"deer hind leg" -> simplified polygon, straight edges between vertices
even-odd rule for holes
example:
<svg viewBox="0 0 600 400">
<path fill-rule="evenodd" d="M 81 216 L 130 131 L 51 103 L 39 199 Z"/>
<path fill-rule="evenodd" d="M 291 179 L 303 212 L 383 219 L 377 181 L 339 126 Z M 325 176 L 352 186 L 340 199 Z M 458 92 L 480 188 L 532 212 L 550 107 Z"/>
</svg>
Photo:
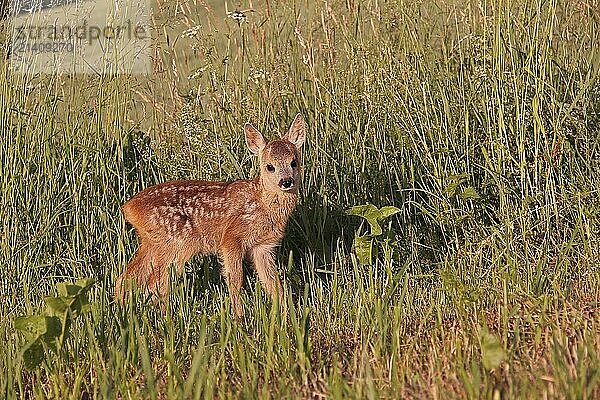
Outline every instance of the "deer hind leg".
<svg viewBox="0 0 600 400">
<path fill-rule="evenodd" d="M 148 276 L 147 281 L 148 290 L 153 294 L 156 300 L 165 300 L 169 294 L 170 266 L 175 267 L 176 274 L 180 275 L 183 269 L 184 263 L 194 255 L 194 249 L 185 245 L 182 240 L 173 239 L 168 242 L 153 248 L 153 255 L 152 259 L 151 270 Z"/>
<path fill-rule="evenodd" d="M 115 285 L 115 297 L 118 301 L 123 302 L 125 295 L 137 286 L 144 286 L 150 274 L 151 256 L 151 248 L 147 241 L 142 240 L 134 258 L 130 261 L 125 270 L 117 279 Z"/>
<path fill-rule="evenodd" d="M 143 240 L 134 258 L 128 265 L 124 273 L 117 278 L 115 292 L 115 297 L 120 301 L 122 301 L 127 291 L 131 291 L 134 286 L 144 290 L 145 293 L 151 294 L 155 301 L 165 298 L 168 294 L 169 288 L 169 266 L 174 263 L 183 265 L 184 260 L 178 257 L 178 250 L 176 246 L 163 243 L 159 245 L 153 242 L 147 240 Z M 177 265 L 177 271 L 180 272 L 181 268 Z"/>
<path fill-rule="evenodd" d="M 221 254 L 223 265 L 223 270 L 222 272 L 228 287 L 233 313 L 237 318 L 241 318 L 244 312 L 240 296 L 240 292 L 243 284 L 243 268 L 242 263 L 243 257 L 243 253 L 238 244 L 233 241 L 221 246 Z"/>
<path fill-rule="evenodd" d="M 281 300 L 283 297 L 283 290 L 276 268 L 275 263 L 274 246 L 264 245 L 259 245 L 251 248 L 251 255 L 259 278 L 266 291 L 273 299 L 277 298 L 279 300 L 279 304 L 283 307 Z"/>
</svg>

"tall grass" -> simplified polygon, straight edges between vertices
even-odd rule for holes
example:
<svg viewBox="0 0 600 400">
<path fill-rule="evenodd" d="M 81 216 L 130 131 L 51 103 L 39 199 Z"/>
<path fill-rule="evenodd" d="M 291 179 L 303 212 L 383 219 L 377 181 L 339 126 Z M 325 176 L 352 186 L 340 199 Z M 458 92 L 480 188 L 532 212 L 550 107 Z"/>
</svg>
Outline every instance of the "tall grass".
<svg viewBox="0 0 600 400">
<path fill-rule="evenodd" d="M 154 75 L 147 77 L 24 76 L 12 74 L 5 60 L 0 71 L 1 180 L 0 283 L 0 396 L 10 398 L 276 398 L 288 397 L 417 398 L 600 398 L 600 322 L 598 307 L 600 247 L 600 91 L 599 10 L 596 2 L 564 1 L 415 2 L 395 1 L 276 1 L 208 4 L 200 0 L 183 3 L 167 0 L 155 4 Z M 241 126 L 249 120 L 272 138 L 283 131 L 297 111 L 306 115 L 309 127 L 301 198 L 278 257 L 288 290 L 289 315 L 281 319 L 248 269 L 245 285 L 246 319 L 232 321 L 226 290 L 214 259 L 194 259 L 173 285 L 170 307 L 164 312 L 139 299 L 122 308 L 112 300 L 114 281 L 136 249 L 135 236 L 120 214 L 119 205 L 143 187 L 172 178 L 238 179 L 257 172 L 241 137 Z M 38 312 L 57 281 L 85 276 L 99 281 L 91 294 L 92 312 L 75 326 L 65 352 L 32 373 L 21 368 L 19 348 L 26 342 L 12 326 L 16 316 Z M 358 265 L 350 246 L 359 221 L 344 213 L 350 206 L 367 203 L 400 207 L 391 225 L 390 257 L 379 257 L 373 266 Z M 486 331 L 498 340 L 506 356 L 497 368 L 484 368 Z M 241 24 L 226 15 L 237 6 L 247 17 Z"/>
</svg>

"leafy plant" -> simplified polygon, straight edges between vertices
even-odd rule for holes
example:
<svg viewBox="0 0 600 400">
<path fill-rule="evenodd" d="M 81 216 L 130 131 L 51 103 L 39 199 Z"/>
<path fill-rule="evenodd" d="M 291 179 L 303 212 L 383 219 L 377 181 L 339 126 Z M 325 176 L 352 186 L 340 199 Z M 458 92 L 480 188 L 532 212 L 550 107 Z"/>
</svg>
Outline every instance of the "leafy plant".
<svg viewBox="0 0 600 400">
<path fill-rule="evenodd" d="M 348 214 L 358 216 L 364 218 L 368 223 L 370 227 L 370 233 L 360 236 L 357 230 L 354 240 L 353 250 L 359 262 L 364 265 L 371 265 L 373 261 L 373 257 L 376 256 L 378 248 L 390 242 L 392 239 L 389 234 L 393 233 L 391 229 L 391 219 L 388 225 L 388 235 L 382 239 L 383 230 L 380 224 L 386 219 L 401 211 L 397 207 L 391 206 L 384 206 L 379 209 L 375 206 L 371 204 L 367 204 L 353 207 L 347 211 Z"/>
<path fill-rule="evenodd" d="M 30 370 L 35 369 L 44 361 L 47 348 L 57 355 L 61 355 L 72 321 L 82 314 L 88 311 L 90 306 L 86 294 L 96 281 L 90 278 L 77 280 L 74 285 L 66 282 L 57 283 L 56 286 L 59 296 L 43 298 L 47 305 L 46 311 L 42 314 L 19 317 L 15 319 L 15 328 L 25 333 L 29 340 L 22 350 L 22 357 L 25 367 Z"/>
<path fill-rule="evenodd" d="M 449 182 L 445 189 L 446 195 L 450 198 L 459 195 L 461 199 L 466 200 L 475 200 L 480 199 L 480 195 L 474 187 L 470 186 L 464 187 L 469 179 L 469 174 L 457 174 L 448 176 Z"/>
<path fill-rule="evenodd" d="M 499 367 L 502 362 L 506 360 L 506 352 L 498 338 L 485 329 L 482 329 L 480 333 L 481 353 L 483 367 L 487 370 L 492 370 Z"/>
</svg>

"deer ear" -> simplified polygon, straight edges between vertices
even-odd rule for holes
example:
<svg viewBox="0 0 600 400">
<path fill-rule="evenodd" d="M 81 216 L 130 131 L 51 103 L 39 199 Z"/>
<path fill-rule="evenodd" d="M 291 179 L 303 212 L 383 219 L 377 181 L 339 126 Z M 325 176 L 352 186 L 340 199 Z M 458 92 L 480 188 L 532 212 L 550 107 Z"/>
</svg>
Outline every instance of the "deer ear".
<svg viewBox="0 0 600 400">
<path fill-rule="evenodd" d="M 288 132 L 281 138 L 287 140 L 296 146 L 296 148 L 300 149 L 305 141 L 306 135 L 306 125 L 303 117 L 301 114 L 297 114 L 292 123 L 290 127 Z"/>
<path fill-rule="evenodd" d="M 246 143 L 251 152 L 255 154 L 259 154 L 263 149 L 266 146 L 267 142 L 264 137 L 255 127 L 250 124 L 246 124 L 244 127 L 245 137 Z"/>
</svg>

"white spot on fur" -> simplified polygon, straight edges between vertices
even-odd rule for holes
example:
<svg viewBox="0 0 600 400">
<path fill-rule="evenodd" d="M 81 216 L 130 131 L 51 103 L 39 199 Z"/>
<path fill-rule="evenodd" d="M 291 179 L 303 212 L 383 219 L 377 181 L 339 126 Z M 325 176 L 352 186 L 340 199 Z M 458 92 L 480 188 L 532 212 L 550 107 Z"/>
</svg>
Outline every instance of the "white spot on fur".
<svg viewBox="0 0 600 400">
<path fill-rule="evenodd" d="M 253 213 L 257 210 L 258 206 L 259 205 L 255 202 L 246 202 L 244 211 L 247 213 Z"/>
</svg>

